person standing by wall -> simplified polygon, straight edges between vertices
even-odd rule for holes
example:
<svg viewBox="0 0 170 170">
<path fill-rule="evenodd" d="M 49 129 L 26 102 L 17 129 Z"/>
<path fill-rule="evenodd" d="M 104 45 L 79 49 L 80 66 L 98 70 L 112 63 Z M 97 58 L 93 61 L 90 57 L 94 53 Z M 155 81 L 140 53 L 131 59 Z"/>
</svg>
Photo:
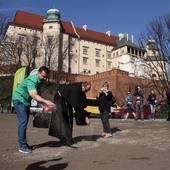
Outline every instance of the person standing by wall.
<svg viewBox="0 0 170 170">
<path fill-rule="evenodd" d="M 109 89 L 109 85 L 108 82 L 105 82 L 102 86 L 102 87 L 100 91 L 97 95 L 96 97 L 98 101 L 99 109 L 102 123 L 103 127 L 103 130 L 102 137 L 112 137 L 112 135 L 110 131 L 109 115 L 110 111 L 110 103 L 109 103 L 112 99 L 112 93 Z"/>
<path fill-rule="evenodd" d="M 140 113 L 141 119 L 142 122 L 144 118 L 143 112 L 143 108 L 144 98 L 143 91 L 142 91 L 140 86 L 137 86 L 135 90 L 135 95 L 134 93 L 135 98 L 135 102 L 136 114 L 136 120 L 138 120 L 138 117 Z"/>
<path fill-rule="evenodd" d="M 127 112 L 127 116 L 126 114 L 125 120 L 127 120 L 129 116 L 130 113 L 132 113 L 135 119 L 136 117 L 136 115 L 133 108 L 133 99 L 129 90 L 127 93 L 127 96 L 125 100 L 126 100 Z"/>
<path fill-rule="evenodd" d="M 11 104 L 8 100 L 7 105 L 7 113 L 11 113 Z"/>
<path fill-rule="evenodd" d="M 167 100 L 168 107 L 168 110 L 167 121 L 170 121 L 170 87 L 165 91 Z"/>
<path fill-rule="evenodd" d="M 39 84 L 40 84 L 42 80 L 46 80 L 47 77 L 49 72 L 48 68 L 44 66 L 40 67 L 37 74 L 35 74 L 31 75 L 24 79 L 21 83 L 17 88 L 14 93 L 12 98 L 15 110 L 17 114 L 18 122 L 18 138 L 19 148 L 19 152 L 24 153 L 28 153 L 33 152 L 27 143 L 26 133 L 27 125 L 29 118 L 29 108 L 31 104 L 31 99 L 33 99 L 41 103 L 43 103 L 46 105 L 52 105 L 54 104 L 50 101 L 43 98 L 38 94 L 39 88 Z"/>
<path fill-rule="evenodd" d="M 4 103 L 0 102 L 0 113 L 3 113 L 3 104 Z"/>
<path fill-rule="evenodd" d="M 150 121 L 154 121 L 155 119 L 155 112 L 157 100 L 156 101 L 156 96 L 153 89 L 152 91 L 151 89 L 151 92 L 148 96 L 148 103 L 150 107 L 150 113 L 149 117 Z"/>
</svg>

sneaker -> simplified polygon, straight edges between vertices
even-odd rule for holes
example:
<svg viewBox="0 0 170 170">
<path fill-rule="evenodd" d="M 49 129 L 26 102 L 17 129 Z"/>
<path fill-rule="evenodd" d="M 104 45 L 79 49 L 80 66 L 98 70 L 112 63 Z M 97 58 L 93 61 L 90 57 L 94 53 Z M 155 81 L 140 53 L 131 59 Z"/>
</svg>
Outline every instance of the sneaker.
<svg viewBox="0 0 170 170">
<path fill-rule="evenodd" d="M 19 148 L 19 152 L 24 153 L 31 153 L 32 151 L 32 150 L 26 147 L 22 148 Z"/>
<path fill-rule="evenodd" d="M 27 144 L 27 148 L 33 150 L 33 147 Z"/>
<path fill-rule="evenodd" d="M 106 138 L 112 137 L 112 134 L 108 133 L 103 137 Z"/>
<path fill-rule="evenodd" d="M 102 133 L 101 137 L 102 136 L 103 137 L 108 133 Z"/>
</svg>

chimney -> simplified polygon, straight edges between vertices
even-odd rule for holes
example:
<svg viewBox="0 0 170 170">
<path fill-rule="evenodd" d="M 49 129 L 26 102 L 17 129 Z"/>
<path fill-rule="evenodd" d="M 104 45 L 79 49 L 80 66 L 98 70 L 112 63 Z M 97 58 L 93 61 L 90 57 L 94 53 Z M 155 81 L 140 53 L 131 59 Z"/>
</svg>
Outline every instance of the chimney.
<svg viewBox="0 0 170 170">
<path fill-rule="evenodd" d="M 87 25 L 85 25 L 82 27 L 86 32 L 87 30 Z"/>
<path fill-rule="evenodd" d="M 132 34 L 131 38 L 132 44 L 134 41 L 133 35 Z"/>
<path fill-rule="evenodd" d="M 111 35 L 111 31 L 109 30 L 105 33 L 109 36 Z"/>
<path fill-rule="evenodd" d="M 119 33 L 118 36 L 119 36 L 119 40 L 123 39 L 125 36 L 125 34 L 121 33 Z"/>
</svg>

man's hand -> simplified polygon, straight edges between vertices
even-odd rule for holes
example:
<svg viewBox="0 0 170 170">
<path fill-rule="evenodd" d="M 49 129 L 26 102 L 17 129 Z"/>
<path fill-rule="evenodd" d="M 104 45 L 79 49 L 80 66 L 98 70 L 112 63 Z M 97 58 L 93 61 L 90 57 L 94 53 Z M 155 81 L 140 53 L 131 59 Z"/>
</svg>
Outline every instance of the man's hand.
<svg viewBox="0 0 170 170">
<path fill-rule="evenodd" d="M 90 119 L 87 117 L 85 117 L 86 124 L 89 125 L 90 125 Z"/>
<path fill-rule="evenodd" d="M 54 106 L 54 103 L 50 102 L 52 101 L 46 100 L 45 99 L 45 104 L 49 106 Z"/>
</svg>

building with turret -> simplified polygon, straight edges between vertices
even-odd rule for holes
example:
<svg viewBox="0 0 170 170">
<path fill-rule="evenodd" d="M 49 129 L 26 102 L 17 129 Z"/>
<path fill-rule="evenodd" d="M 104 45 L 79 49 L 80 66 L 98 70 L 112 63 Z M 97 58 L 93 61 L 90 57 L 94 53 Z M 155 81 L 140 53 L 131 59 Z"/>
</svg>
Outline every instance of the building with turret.
<svg viewBox="0 0 170 170">
<path fill-rule="evenodd" d="M 14 62 L 18 61 L 22 65 L 26 65 L 31 67 L 36 68 L 42 65 L 46 65 L 52 70 L 59 71 L 63 71 L 67 73 L 77 74 L 92 75 L 103 72 L 111 70 L 114 68 L 126 71 L 133 77 L 145 77 L 145 65 L 141 59 L 143 57 L 146 55 L 146 50 L 139 48 L 133 41 L 133 36 L 129 39 L 127 34 L 120 33 L 118 36 L 112 35 L 110 31 L 103 33 L 92 30 L 89 29 L 87 25 L 80 27 L 75 26 L 71 20 L 70 22 L 61 20 L 60 12 L 56 9 L 49 9 L 46 16 L 43 16 L 23 11 L 16 11 L 13 21 L 8 23 L 5 33 L 5 39 L 9 41 L 13 41 L 17 42 L 15 52 L 10 55 L 12 59 L 14 55 L 18 58 Z M 13 58 L 10 62 L 14 63 Z"/>
</svg>

